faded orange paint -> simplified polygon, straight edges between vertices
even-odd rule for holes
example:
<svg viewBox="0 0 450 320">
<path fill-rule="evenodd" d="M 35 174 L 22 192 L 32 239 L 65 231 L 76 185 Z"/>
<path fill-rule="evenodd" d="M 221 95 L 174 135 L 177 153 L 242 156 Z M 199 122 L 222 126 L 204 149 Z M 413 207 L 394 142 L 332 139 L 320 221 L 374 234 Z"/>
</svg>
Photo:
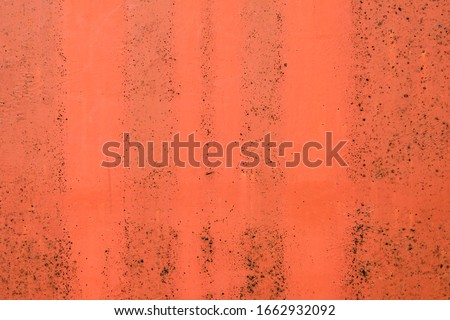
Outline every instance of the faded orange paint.
<svg viewBox="0 0 450 320">
<path fill-rule="evenodd" d="M 447 1 L 370 1 L 208 1 L 86 1 L 17 1 L 0 3 L 1 84 L 0 95 L 2 162 L 0 217 L 0 299 L 446 299 L 449 295 L 448 220 L 449 204 L 448 50 Z M 176 168 L 101 168 L 103 142 L 121 139 L 123 132 L 129 132 L 133 140 L 162 142 L 180 131 L 183 137 L 194 132 L 201 141 L 259 140 L 269 131 L 277 141 L 292 140 L 298 146 L 309 140 L 323 141 L 325 131 L 332 131 L 336 140 L 349 140 L 344 153 L 349 167 L 291 168 Z"/>
</svg>

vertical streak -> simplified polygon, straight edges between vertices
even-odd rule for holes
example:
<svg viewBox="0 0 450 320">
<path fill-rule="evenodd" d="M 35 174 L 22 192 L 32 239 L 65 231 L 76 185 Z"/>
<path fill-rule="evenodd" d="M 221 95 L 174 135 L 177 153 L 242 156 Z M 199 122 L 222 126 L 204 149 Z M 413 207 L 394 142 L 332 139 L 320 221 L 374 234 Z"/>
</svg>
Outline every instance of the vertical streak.
<svg viewBox="0 0 450 320">
<path fill-rule="evenodd" d="M 446 248 L 449 242 L 448 230 L 450 226 L 448 216 L 450 205 L 448 198 L 450 187 L 448 180 L 450 171 L 449 162 L 449 96 L 448 83 L 449 61 L 445 53 L 448 48 L 448 27 L 442 23 L 448 15 L 450 7 L 447 1 L 378 1 L 366 2 L 352 1 L 353 23 L 354 90 L 348 120 L 352 130 L 352 137 L 349 152 L 351 169 L 347 175 L 356 187 L 348 207 L 349 220 L 354 224 L 349 231 L 349 243 L 347 247 L 349 269 L 346 277 L 347 297 L 365 299 L 448 299 L 449 267 L 449 257 Z"/>
<path fill-rule="evenodd" d="M 61 1 L 48 2 L 34 1 L 3 1 L 0 5 L 0 58 L 2 62 L 0 69 L 0 133 L 2 170 L 0 186 L 0 299 L 66 299 L 76 297 L 76 265 L 73 260 L 72 241 L 67 225 L 67 217 L 63 211 L 63 196 L 66 191 L 66 158 L 64 153 L 67 118 L 66 107 L 63 100 L 62 85 L 67 78 L 65 67 L 66 57 L 61 45 Z"/>
<path fill-rule="evenodd" d="M 196 137 L 206 143 L 213 140 L 217 139 L 215 97 L 214 99 L 216 77 L 214 63 L 216 42 L 214 24 L 215 12 L 213 12 L 216 1 L 202 1 L 200 4 L 201 16 L 201 25 L 200 58 L 201 64 L 200 68 L 201 78 L 201 101 L 199 101 L 200 109 L 200 132 Z M 200 179 L 201 186 L 198 190 L 202 197 L 201 213 L 203 222 L 202 228 L 198 235 L 200 242 L 201 254 L 198 258 L 202 275 L 203 297 L 210 300 L 220 295 L 214 288 L 214 275 L 216 270 L 215 257 L 215 249 L 217 245 L 217 239 L 215 235 L 216 224 L 214 222 L 217 210 L 217 172 L 211 168 L 206 168 Z"/>
<path fill-rule="evenodd" d="M 173 29 L 173 17 L 177 3 L 170 1 L 126 1 L 126 57 L 127 63 L 124 69 L 125 79 L 123 83 L 126 103 L 125 125 L 133 141 L 138 141 L 144 144 L 148 141 L 153 141 L 155 145 L 154 155 L 160 155 L 162 141 L 171 141 L 173 134 L 177 132 L 178 121 L 174 112 L 174 104 L 180 93 L 180 88 L 173 74 L 177 59 L 172 47 Z M 124 273 L 126 286 L 123 290 L 124 297 L 139 299 L 172 299 L 179 296 L 177 280 L 180 278 L 178 265 L 179 237 L 178 226 L 174 220 L 173 194 L 177 192 L 178 186 L 176 170 L 172 166 L 163 168 L 151 168 L 147 162 L 145 168 L 137 168 L 137 162 L 134 156 L 130 169 L 126 169 L 124 205 L 126 218 L 123 223 L 125 235 L 125 246 L 123 252 L 123 258 L 127 267 Z"/>
<path fill-rule="evenodd" d="M 351 70 L 351 6 L 349 1 L 308 1 L 288 1 L 285 13 L 284 25 L 285 27 L 284 60 L 286 64 L 282 99 L 285 121 L 281 131 L 282 139 L 295 142 L 295 152 L 302 152 L 302 145 L 309 141 L 316 141 L 324 145 L 325 131 L 332 131 L 333 141 L 348 140 L 349 130 L 345 117 L 348 111 Z M 287 234 L 285 244 L 285 262 L 290 268 L 287 276 L 288 296 L 297 299 L 338 299 L 343 297 L 342 281 L 347 270 L 344 247 L 348 239 L 347 230 L 349 224 L 346 214 L 346 204 L 352 199 L 353 185 L 347 178 L 347 169 L 336 164 L 331 167 L 321 166 L 317 168 L 307 168 L 303 162 L 298 167 L 285 170 L 284 196 L 281 201 L 284 205 Z M 321 152 L 312 152 L 312 159 L 324 159 L 325 153 L 322 148 Z M 344 146 L 342 156 L 347 159 Z"/>
<path fill-rule="evenodd" d="M 283 22 L 286 3 L 282 1 L 247 1 L 242 12 L 243 33 L 242 80 L 242 111 L 245 116 L 240 138 L 244 141 L 261 141 L 265 133 L 274 132 L 271 139 L 275 139 L 283 124 L 283 107 L 281 103 L 281 93 L 285 66 L 283 58 Z M 240 260 L 240 268 L 245 274 L 246 279 L 240 290 L 240 298 L 286 298 L 286 267 L 284 263 L 284 244 L 285 232 L 280 222 L 283 221 L 283 206 L 279 201 L 283 193 L 284 173 L 282 168 L 269 168 L 262 162 L 259 167 L 254 169 L 243 169 L 239 182 L 249 193 L 244 222 L 245 227 L 239 239 L 242 249 Z M 277 161 L 272 155 L 273 161 Z"/>
<path fill-rule="evenodd" d="M 102 159 L 102 144 L 110 140 L 118 140 L 122 131 L 122 115 L 123 101 L 121 93 L 122 77 L 121 73 L 123 42 L 123 1 L 92 2 L 84 1 L 65 1 L 63 9 L 64 24 L 63 29 L 63 46 L 67 61 L 67 80 L 64 85 L 67 126 L 66 149 L 67 191 L 64 201 L 65 206 L 64 211 L 68 220 L 70 234 L 74 241 L 74 254 L 76 258 L 78 275 L 81 293 L 76 297 L 86 299 L 96 299 L 117 297 L 120 291 L 122 263 L 120 257 L 122 234 L 118 224 L 123 219 L 122 198 L 122 181 L 120 169 L 107 169 L 100 166 Z"/>
</svg>

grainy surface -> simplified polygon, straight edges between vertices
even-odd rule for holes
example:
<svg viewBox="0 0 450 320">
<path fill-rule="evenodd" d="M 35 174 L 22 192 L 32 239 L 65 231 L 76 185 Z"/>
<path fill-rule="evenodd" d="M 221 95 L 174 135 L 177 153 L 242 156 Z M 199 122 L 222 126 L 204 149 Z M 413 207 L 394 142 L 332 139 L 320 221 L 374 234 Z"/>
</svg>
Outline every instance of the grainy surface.
<svg viewBox="0 0 450 320">
<path fill-rule="evenodd" d="M 449 27 L 450 5 L 448 1 L 354 1 L 272 0 L 216 1 L 211 0 L 171 1 L 14 0 L 0 2 L 0 128 L 2 173 L 0 191 L 0 299 L 448 299 L 450 294 L 449 229 L 450 194 L 449 137 Z M 123 132 L 129 132 L 133 140 L 155 141 L 156 145 L 179 132 L 185 135 L 194 132 L 201 141 L 259 140 L 270 131 L 275 140 L 323 141 L 324 131 L 332 131 L 335 139 L 349 140 L 344 150 L 349 167 L 293 168 L 176 168 L 126 168 L 102 169 L 101 145 L 108 140 L 120 140 Z"/>
</svg>

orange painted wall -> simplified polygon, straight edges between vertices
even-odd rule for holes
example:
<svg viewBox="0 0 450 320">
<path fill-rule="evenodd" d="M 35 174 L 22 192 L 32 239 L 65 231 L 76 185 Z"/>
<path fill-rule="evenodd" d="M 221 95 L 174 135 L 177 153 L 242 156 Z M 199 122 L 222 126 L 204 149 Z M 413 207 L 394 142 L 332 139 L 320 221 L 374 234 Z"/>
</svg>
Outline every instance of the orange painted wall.
<svg viewBox="0 0 450 320">
<path fill-rule="evenodd" d="M 328 0 L 158 1 L 21 0 L 0 2 L 0 128 L 2 173 L 0 183 L 0 299 L 449 299 L 449 216 L 450 203 L 448 18 L 450 9 L 449 1 L 334 1 Z M 290 140 L 299 145 L 310 140 L 323 141 L 325 131 L 333 131 L 334 139 L 348 141 L 343 154 L 350 166 L 247 169 L 231 168 L 101 168 L 103 142 L 121 139 L 123 132 L 130 132 L 133 140 L 161 142 L 180 132 L 184 137 L 193 132 L 200 141 L 260 140 L 269 131 L 277 141 Z"/>
</svg>

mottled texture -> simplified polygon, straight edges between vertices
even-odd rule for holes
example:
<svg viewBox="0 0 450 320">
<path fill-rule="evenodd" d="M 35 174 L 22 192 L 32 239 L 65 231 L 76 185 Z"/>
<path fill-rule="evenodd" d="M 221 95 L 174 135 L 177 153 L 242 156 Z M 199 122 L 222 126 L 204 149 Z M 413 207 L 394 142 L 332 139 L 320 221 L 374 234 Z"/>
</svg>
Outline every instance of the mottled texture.
<svg viewBox="0 0 450 320">
<path fill-rule="evenodd" d="M 450 294 L 449 229 L 450 192 L 449 137 L 449 27 L 450 5 L 448 1 L 418 1 L 210 0 L 178 1 L 152 0 L 73 0 L 55 1 L 2 1 L 0 5 L 0 129 L 2 173 L 0 183 L 0 299 L 448 299 Z M 275 153 L 271 157 L 276 167 L 239 168 L 236 161 L 231 168 L 192 167 L 137 168 L 136 148 L 131 149 L 131 168 L 101 168 L 103 142 L 122 139 L 125 131 L 133 141 L 154 142 L 157 161 L 162 141 L 168 141 L 178 132 L 183 140 L 192 132 L 203 143 L 216 140 L 224 144 L 233 141 L 261 141 L 268 132 L 275 141 L 293 141 L 297 149 L 307 140 L 323 141 L 326 131 L 333 131 L 333 141 L 348 140 L 342 153 L 349 167 L 285 168 L 283 157 Z"/>
</svg>

